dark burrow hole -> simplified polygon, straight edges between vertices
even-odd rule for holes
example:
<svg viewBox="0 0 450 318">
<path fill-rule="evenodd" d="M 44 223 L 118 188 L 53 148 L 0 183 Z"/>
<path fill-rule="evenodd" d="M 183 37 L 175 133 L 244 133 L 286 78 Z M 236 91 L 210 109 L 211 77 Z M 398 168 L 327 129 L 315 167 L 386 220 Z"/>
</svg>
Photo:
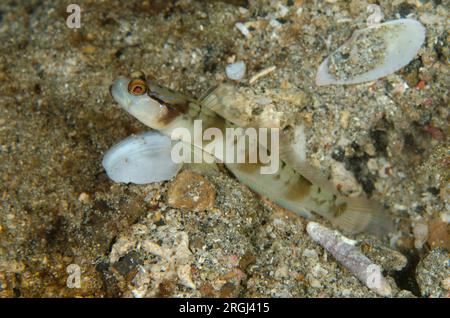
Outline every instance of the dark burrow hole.
<svg viewBox="0 0 450 318">
<path fill-rule="evenodd" d="M 393 273 L 392 275 L 397 285 L 400 289 L 409 291 L 417 297 L 421 297 L 420 289 L 416 279 L 416 269 L 418 264 L 420 260 L 420 256 L 416 253 L 410 253 L 406 255 L 408 262 L 406 266 L 403 270 Z"/>
</svg>

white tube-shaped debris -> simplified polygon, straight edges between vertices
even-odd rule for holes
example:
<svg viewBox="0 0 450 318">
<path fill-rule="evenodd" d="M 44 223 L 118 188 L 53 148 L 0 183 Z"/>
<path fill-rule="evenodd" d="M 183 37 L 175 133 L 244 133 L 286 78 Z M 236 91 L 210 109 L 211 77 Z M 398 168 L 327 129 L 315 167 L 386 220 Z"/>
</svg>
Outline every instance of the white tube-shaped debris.
<svg viewBox="0 0 450 318">
<path fill-rule="evenodd" d="M 375 264 L 361 252 L 359 248 L 354 245 L 356 242 L 349 239 L 340 234 L 339 232 L 331 230 L 315 222 L 309 222 L 307 226 L 307 232 L 313 240 L 321 245 L 339 262 L 345 267 L 363 283 L 370 289 L 382 296 L 391 296 L 392 292 L 390 286 L 384 277 L 383 278 L 381 267 Z"/>
</svg>

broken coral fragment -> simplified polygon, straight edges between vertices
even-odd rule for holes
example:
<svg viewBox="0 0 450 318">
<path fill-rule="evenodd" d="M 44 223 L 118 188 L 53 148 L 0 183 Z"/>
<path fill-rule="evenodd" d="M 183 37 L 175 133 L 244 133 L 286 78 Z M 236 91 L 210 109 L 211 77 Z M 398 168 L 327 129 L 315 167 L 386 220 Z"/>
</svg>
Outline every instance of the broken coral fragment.
<svg viewBox="0 0 450 318">
<path fill-rule="evenodd" d="M 417 54 L 425 39 L 425 29 L 421 23 L 412 19 L 399 19 L 380 24 L 377 24 L 364 29 L 355 31 L 350 39 L 322 62 L 318 69 L 316 77 L 316 84 L 320 86 L 334 84 L 356 84 L 371 81 L 392 74 L 409 63 Z"/>
</svg>

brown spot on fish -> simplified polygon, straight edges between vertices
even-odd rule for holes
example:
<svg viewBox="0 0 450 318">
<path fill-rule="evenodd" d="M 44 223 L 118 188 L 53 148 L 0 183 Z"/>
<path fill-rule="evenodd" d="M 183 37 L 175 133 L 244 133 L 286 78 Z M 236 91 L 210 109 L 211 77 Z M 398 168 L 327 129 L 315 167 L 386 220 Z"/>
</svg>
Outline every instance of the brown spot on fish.
<svg viewBox="0 0 450 318">
<path fill-rule="evenodd" d="M 344 213 L 347 207 L 347 203 L 345 202 L 344 202 L 340 204 L 333 204 L 333 206 L 331 208 L 332 214 L 333 212 L 334 217 L 338 217 Z"/>
<path fill-rule="evenodd" d="M 220 130 L 225 137 L 226 133 L 226 125 L 225 121 L 221 118 L 217 116 L 218 117 L 209 117 L 204 120 L 203 121 L 203 130 L 205 131 L 209 128 L 216 128 Z"/>
<path fill-rule="evenodd" d="M 292 184 L 288 186 L 288 188 L 286 196 L 287 199 L 293 201 L 301 200 L 302 199 L 309 194 L 311 189 L 312 183 L 308 180 L 300 176 L 298 180 Z"/>
<path fill-rule="evenodd" d="M 160 103 L 160 105 L 165 106 L 166 110 L 162 116 L 158 120 L 161 124 L 165 125 L 171 122 L 180 115 L 188 115 L 193 116 L 189 113 L 195 110 L 198 106 L 194 104 L 195 102 L 193 99 L 185 95 L 176 92 L 166 87 L 158 85 L 157 83 L 147 78 L 146 84 L 148 88 L 147 93 L 150 98 Z M 195 115 L 198 115 L 198 112 L 194 112 Z"/>
<path fill-rule="evenodd" d="M 260 163 L 239 163 L 241 164 L 236 164 L 234 165 L 237 169 L 238 170 L 244 173 L 254 173 L 258 172 L 259 173 L 258 169 L 262 167 L 262 164 Z"/>
<path fill-rule="evenodd" d="M 256 162 L 251 162 L 250 158 L 250 154 L 248 150 L 245 153 L 245 163 L 240 163 L 235 165 L 237 169 L 244 173 L 260 173 L 260 170 L 257 170 L 264 166 L 264 165 L 260 160 L 258 152 L 256 155 Z M 254 159 L 251 161 L 254 161 L 255 157 L 251 158 Z"/>
<path fill-rule="evenodd" d="M 166 125 L 173 121 L 174 119 L 187 113 L 189 109 L 189 105 L 187 101 L 186 103 L 172 104 L 168 103 L 156 97 L 149 94 L 151 98 L 155 99 L 156 100 L 162 105 L 166 107 L 165 111 L 162 116 L 159 117 L 158 122 L 163 124 Z"/>
</svg>

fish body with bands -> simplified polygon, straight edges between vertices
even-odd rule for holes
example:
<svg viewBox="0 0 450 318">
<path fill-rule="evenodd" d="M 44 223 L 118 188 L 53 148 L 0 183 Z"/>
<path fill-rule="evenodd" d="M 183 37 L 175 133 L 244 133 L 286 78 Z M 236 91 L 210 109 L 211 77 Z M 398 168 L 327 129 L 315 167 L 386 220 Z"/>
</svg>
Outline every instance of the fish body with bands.
<svg viewBox="0 0 450 318">
<path fill-rule="evenodd" d="M 223 158 L 216 158 L 218 162 L 223 162 L 236 178 L 256 192 L 268 198 L 283 207 L 311 220 L 318 215 L 329 221 L 336 227 L 348 233 L 368 232 L 377 235 L 385 235 L 392 230 L 392 222 L 386 210 L 376 203 L 363 196 L 355 198 L 342 196 L 320 172 L 308 164 L 298 153 L 296 146 L 296 132 L 302 126 L 292 127 L 290 135 L 281 129 L 279 147 L 280 160 L 278 169 L 272 174 L 261 174 L 261 168 L 268 164 L 259 161 L 239 163 L 226 162 Z M 233 113 L 230 103 L 246 100 L 231 84 L 221 84 L 210 91 L 199 101 L 159 85 L 155 82 L 146 78 L 142 72 L 135 72 L 129 77 L 119 77 L 110 88 L 111 95 L 120 106 L 148 127 L 157 130 L 173 139 L 177 139 L 176 131 L 182 128 L 194 135 L 194 120 L 202 120 L 202 129 L 216 128 L 225 134 L 225 128 L 245 127 L 274 128 L 270 123 L 244 122 L 242 117 L 237 113 Z M 208 152 L 208 141 L 194 145 L 204 152 Z M 214 152 L 206 154 L 214 157 Z M 246 153 L 247 159 L 252 154 Z M 245 138 L 245 134 L 237 138 Z M 254 154 L 258 159 L 258 154 Z"/>
</svg>

